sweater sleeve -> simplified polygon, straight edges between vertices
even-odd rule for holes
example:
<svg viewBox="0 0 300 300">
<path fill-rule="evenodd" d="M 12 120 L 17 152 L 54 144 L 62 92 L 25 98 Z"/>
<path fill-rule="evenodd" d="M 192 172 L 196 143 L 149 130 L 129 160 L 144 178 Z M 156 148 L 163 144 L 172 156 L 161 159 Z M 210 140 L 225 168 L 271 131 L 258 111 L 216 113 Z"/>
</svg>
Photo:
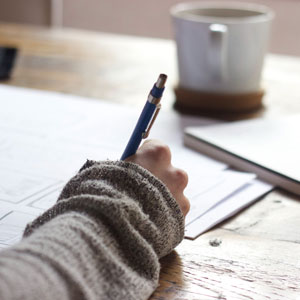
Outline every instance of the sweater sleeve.
<svg viewBox="0 0 300 300">
<path fill-rule="evenodd" d="M 0 299 L 10 300 L 59 299 L 81 300 L 104 299 L 147 299 L 157 287 L 160 267 L 159 259 L 173 250 L 182 240 L 184 233 L 184 218 L 177 203 L 163 183 L 146 170 L 135 164 L 126 162 L 116 161 L 94 162 L 88 160 L 78 174 L 70 180 L 64 188 L 56 205 L 28 225 L 25 231 L 23 240 L 15 246 L 0 253 Z"/>
</svg>

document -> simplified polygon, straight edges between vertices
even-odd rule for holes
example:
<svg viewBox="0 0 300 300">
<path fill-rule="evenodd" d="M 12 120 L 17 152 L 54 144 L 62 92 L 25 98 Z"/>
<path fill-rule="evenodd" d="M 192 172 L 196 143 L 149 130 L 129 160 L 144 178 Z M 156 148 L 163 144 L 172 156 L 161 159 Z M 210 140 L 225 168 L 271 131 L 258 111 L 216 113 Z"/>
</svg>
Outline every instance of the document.
<svg viewBox="0 0 300 300">
<path fill-rule="evenodd" d="M 34 219 L 54 204 L 66 182 L 75 175 L 87 159 L 98 160 L 119 159 L 131 133 L 145 100 L 141 100 L 141 107 L 135 108 L 123 105 L 69 95 L 0 85 L 0 102 L 1 106 L 0 117 L 0 249 L 12 245 L 21 239 L 26 224 Z M 194 238 L 271 190 L 272 186 L 256 180 L 254 174 L 230 170 L 227 165 L 183 146 L 183 129 L 188 126 L 203 126 L 217 123 L 211 119 L 182 116 L 175 112 L 166 111 L 162 109 L 150 133 L 150 138 L 160 139 L 170 146 L 172 153 L 172 163 L 188 172 L 189 184 L 185 192 L 191 203 L 191 210 L 186 220 L 186 237 Z"/>
<path fill-rule="evenodd" d="M 243 173 L 232 171 L 225 170 L 225 171 L 210 175 L 211 184 L 205 182 L 206 184 L 199 188 L 195 182 L 194 186 L 197 187 L 196 193 L 188 193 L 191 191 L 187 190 L 189 198 L 191 199 L 191 206 L 190 211 L 186 218 L 186 225 L 188 225 L 200 216 L 216 205 L 225 198 L 233 193 L 254 179 L 256 175 L 249 173 Z M 200 183 L 202 178 L 199 178 Z"/>
<path fill-rule="evenodd" d="M 258 180 L 253 180 L 248 183 L 233 193 L 228 197 L 226 197 L 210 210 L 203 214 L 201 214 L 190 223 L 186 227 L 185 236 L 193 239 L 222 221 L 232 216 L 238 212 L 245 207 L 250 205 L 252 203 L 259 197 L 270 191 L 272 189 L 272 185 L 263 182 Z"/>
</svg>

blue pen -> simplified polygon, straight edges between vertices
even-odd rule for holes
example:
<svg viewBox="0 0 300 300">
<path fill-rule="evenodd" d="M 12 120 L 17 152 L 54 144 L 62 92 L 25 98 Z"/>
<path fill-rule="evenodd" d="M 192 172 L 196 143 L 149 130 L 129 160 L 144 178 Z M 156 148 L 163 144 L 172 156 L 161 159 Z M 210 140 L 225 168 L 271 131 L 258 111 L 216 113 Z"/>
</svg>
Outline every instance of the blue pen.
<svg viewBox="0 0 300 300">
<path fill-rule="evenodd" d="M 149 134 L 151 128 L 156 118 L 161 106 L 160 101 L 164 90 L 164 86 L 167 79 L 167 76 L 164 74 L 160 74 L 157 81 L 154 85 L 149 94 L 145 105 L 140 116 L 132 134 L 126 147 L 121 157 L 121 160 L 125 160 L 128 157 L 135 154 L 141 142 L 141 140 L 147 138 Z"/>
</svg>

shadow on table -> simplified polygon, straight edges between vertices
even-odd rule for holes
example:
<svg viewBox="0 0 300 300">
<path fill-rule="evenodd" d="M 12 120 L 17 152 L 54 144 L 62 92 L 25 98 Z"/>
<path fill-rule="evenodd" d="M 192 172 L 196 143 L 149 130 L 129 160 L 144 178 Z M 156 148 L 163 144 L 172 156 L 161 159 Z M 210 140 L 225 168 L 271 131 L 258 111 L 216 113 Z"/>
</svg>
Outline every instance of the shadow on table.
<svg viewBox="0 0 300 300">
<path fill-rule="evenodd" d="M 159 286 L 150 299 L 152 300 L 157 299 L 155 300 L 162 299 L 172 299 L 172 296 L 178 295 L 184 284 L 182 266 L 182 262 L 180 257 L 176 251 L 172 251 L 170 254 L 160 260 L 161 266 L 160 278 L 159 282 Z"/>
</svg>

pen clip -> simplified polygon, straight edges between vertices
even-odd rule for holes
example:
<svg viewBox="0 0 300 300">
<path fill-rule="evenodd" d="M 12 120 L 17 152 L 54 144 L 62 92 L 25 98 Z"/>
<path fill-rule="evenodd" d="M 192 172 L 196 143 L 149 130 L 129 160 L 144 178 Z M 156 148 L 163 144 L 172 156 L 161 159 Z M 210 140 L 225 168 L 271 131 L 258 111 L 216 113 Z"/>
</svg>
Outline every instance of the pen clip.
<svg viewBox="0 0 300 300">
<path fill-rule="evenodd" d="M 159 104 L 161 103 L 157 104 L 156 109 L 150 123 L 147 128 L 145 132 L 143 133 L 142 138 L 145 139 L 148 137 L 151 129 L 158 114 L 161 108 L 161 104 Z"/>
</svg>

